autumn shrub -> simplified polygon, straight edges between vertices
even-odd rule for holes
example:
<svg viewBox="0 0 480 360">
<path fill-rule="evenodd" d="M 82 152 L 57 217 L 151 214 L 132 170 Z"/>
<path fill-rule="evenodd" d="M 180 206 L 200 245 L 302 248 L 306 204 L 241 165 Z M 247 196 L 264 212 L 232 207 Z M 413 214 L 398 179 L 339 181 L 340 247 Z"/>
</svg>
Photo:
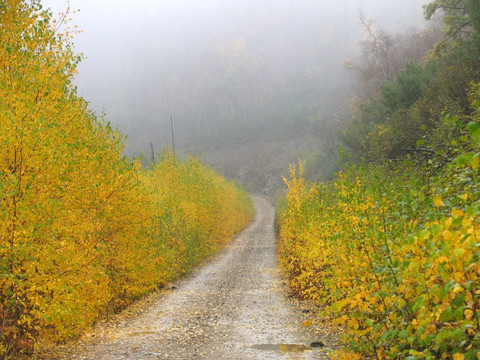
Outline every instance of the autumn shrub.
<svg viewBox="0 0 480 360">
<path fill-rule="evenodd" d="M 71 81 L 77 60 L 69 48 L 64 46 L 60 35 L 56 35 L 48 22 L 48 14 L 40 11 L 38 3 L 31 5 L 16 1 L 6 1 L 0 7 L 2 30 L 0 36 L 1 67 L 0 78 L 0 195 L 1 232 L 0 257 L 0 312 L 2 316 L 2 338 L 8 339 L 52 332 L 72 334 L 86 323 L 91 323 L 102 303 L 109 300 L 108 277 L 97 265 L 101 260 L 99 249 L 117 229 L 118 224 L 112 219 L 121 214 L 120 202 L 128 199 L 136 166 L 119 157 L 123 140 L 119 134 L 101 123 L 87 109 L 86 102 L 76 96 Z"/>
<path fill-rule="evenodd" d="M 468 127 L 471 137 L 470 152 L 464 146 L 448 164 L 443 156 L 430 160 L 426 169 L 407 161 L 378 165 L 346 166 L 331 184 L 306 184 L 300 170 L 292 167 L 286 195 L 288 206 L 281 219 L 279 251 L 282 265 L 292 290 L 301 297 L 316 300 L 337 323 L 346 328 L 346 346 L 364 358 L 417 359 L 477 359 L 480 354 L 480 276 L 479 256 L 480 190 L 478 179 L 480 130 L 478 124 L 478 85 L 474 90 L 473 103 L 476 113 Z"/>
<path fill-rule="evenodd" d="M 183 161 L 169 152 L 165 152 L 158 163 L 149 171 L 142 174 L 142 180 L 146 189 L 149 189 L 149 211 L 152 215 L 143 228 L 150 238 L 156 239 L 166 255 L 163 260 L 168 271 L 164 279 L 169 282 L 182 273 L 188 272 L 191 267 L 200 260 L 211 255 L 233 237 L 235 233 L 247 225 L 253 215 L 253 204 L 247 193 L 238 189 L 233 183 L 226 180 L 200 162 L 197 158 L 191 157 Z"/>
<path fill-rule="evenodd" d="M 72 83 L 79 57 L 74 55 L 68 30 L 61 32 L 48 11 L 42 11 L 39 1 L 0 1 L 0 317 L 0 357 L 7 357 L 16 347 L 31 352 L 34 340 L 41 338 L 54 341 L 69 339 L 78 335 L 102 314 L 122 308 L 134 299 L 158 288 L 189 270 L 191 266 L 212 253 L 227 241 L 252 218 L 252 204 L 247 195 L 193 158 L 183 162 L 169 153 L 150 171 L 141 170 L 139 162 L 122 157 L 124 137 L 89 110 L 87 102 L 78 96 Z"/>
</svg>

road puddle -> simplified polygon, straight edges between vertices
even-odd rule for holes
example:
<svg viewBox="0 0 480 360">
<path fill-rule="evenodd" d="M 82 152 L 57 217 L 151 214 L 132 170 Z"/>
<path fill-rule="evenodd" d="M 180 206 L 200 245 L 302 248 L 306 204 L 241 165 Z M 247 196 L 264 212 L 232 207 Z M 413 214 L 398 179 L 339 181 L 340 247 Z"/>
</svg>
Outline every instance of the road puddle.
<svg viewBox="0 0 480 360">
<path fill-rule="evenodd" d="M 274 351 L 284 353 L 300 353 L 310 349 L 310 347 L 305 345 L 295 344 L 256 344 L 258 345 L 253 345 L 252 348 L 258 350 L 270 351 Z"/>
</svg>

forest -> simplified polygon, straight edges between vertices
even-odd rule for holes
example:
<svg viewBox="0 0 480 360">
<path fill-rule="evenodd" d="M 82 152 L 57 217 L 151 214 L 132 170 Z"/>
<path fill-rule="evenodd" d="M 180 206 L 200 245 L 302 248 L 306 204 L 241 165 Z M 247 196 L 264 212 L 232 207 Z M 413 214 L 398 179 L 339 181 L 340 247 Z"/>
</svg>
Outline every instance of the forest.
<svg viewBox="0 0 480 360">
<path fill-rule="evenodd" d="M 294 294 L 318 302 L 323 315 L 346 329 L 345 349 L 337 353 L 337 359 L 478 359 L 480 355 L 479 217 L 480 213 L 479 165 L 480 161 L 480 2 L 471 0 L 461 1 L 437 0 L 424 5 L 427 20 L 440 13 L 443 20 L 445 35 L 415 61 L 405 61 L 405 55 L 415 51 L 411 39 L 395 50 L 389 47 L 391 39 L 387 34 L 373 32 L 363 47 L 363 61 L 349 64 L 361 79 L 348 121 L 344 125 L 340 133 L 344 148 L 341 167 L 330 182 L 308 182 L 303 175 L 303 164 L 292 165 L 286 182 L 288 190 L 285 198 L 278 203 L 276 220 L 280 243 L 279 254 L 285 275 Z"/>
</svg>

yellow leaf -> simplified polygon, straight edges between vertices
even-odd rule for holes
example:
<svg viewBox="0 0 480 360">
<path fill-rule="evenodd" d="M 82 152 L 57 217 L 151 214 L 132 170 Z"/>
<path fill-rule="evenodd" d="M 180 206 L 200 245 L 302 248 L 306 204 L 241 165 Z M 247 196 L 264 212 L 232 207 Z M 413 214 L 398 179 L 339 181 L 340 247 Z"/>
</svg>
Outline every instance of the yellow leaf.
<svg viewBox="0 0 480 360">
<path fill-rule="evenodd" d="M 309 320 L 305 320 L 302 324 L 303 327 L 311 327 L 313 324 L 313 322 L 310 318 Z"/>
<path fill-rule="evenodd" d="M 473 170 L 476 171 L 477 171 L 479 166 L 480 158 L 479 156 L 475 156 L 473 160 L 471 165 Z"/>
<path fill-rule="evenodd" d="M 450 260 L 445 256 L 440 256 L 437 260 L 436 262 L 439 264 L 448 262 Z"/>
<path fill-rule="evenodd" d="M 464 315 L 465 313 L 465 317 L 467 320 L 471 320 L 473 316 L 474 312 L 470 309 L 466 309 Z"/>
<path fill-rule="evenodd" d="M 434 196 L 433 199 L 434 203 L 436 207 L 440 207 L 445 204 L 444 203 L 442 200 L 441 196 L 440 195 Z"/>
<path fill-rule="evenodd" d="M 454 252 L 455 256 L 460 257 L 464 255 L 465 251 L 466 250 L 462 248 L 458 248 L 454 250 Z"/>
<path fill-rule="evenodd" d="M 446 230 L 445 231 L 444 230 L 442 234 L 444 239 L 445 240 L 450 240 L 452 237 L 452 233 L 450 231 Z"/>
<path fill-rule="evenodd" d="M 464 360 L 465 358 L 463 354 L 457 353 L 455 354 L 453 354 L 453 360 Z"/>
<path fill-rule="evenodd" d="M 462 292 L 464 290 L 463 287 L 459 286 L 455 286 L 457 287 L 454 287 L 453 292 L 452 290 L 453 294 L 456 294 Z"/>
</svg>

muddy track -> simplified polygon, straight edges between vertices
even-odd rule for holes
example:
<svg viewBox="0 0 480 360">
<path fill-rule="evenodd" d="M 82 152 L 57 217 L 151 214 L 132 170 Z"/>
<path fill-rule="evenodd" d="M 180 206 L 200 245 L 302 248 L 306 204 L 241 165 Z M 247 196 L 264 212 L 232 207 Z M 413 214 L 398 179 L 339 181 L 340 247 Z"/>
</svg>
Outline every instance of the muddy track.
<svg viewBox="0 0 480 360">
<path fill-rule="evenodd" d="M 56 354 L 50 359 L 88 359 L 92 360 L 145 359 L 325 359 L 334 342 L 330 336 L 314 326 L 305 327 L 305 320 L 310 325 L 313 313 L 288 296 L 277 266 L 275 242 L 273 230 L 273 208 L 265 199 L 255 198 L 256 212 L 254 221 L 214 259 L 200 267 L 188 278 L 178 282 L 167 292 L 154 296 L 134 316 L 111 323 L 87 335 L 74 345 L 56 349 Z M 321 341 L 325 346 L 318 348 L 309 348 L 313 341 Z"/>
</svg>

